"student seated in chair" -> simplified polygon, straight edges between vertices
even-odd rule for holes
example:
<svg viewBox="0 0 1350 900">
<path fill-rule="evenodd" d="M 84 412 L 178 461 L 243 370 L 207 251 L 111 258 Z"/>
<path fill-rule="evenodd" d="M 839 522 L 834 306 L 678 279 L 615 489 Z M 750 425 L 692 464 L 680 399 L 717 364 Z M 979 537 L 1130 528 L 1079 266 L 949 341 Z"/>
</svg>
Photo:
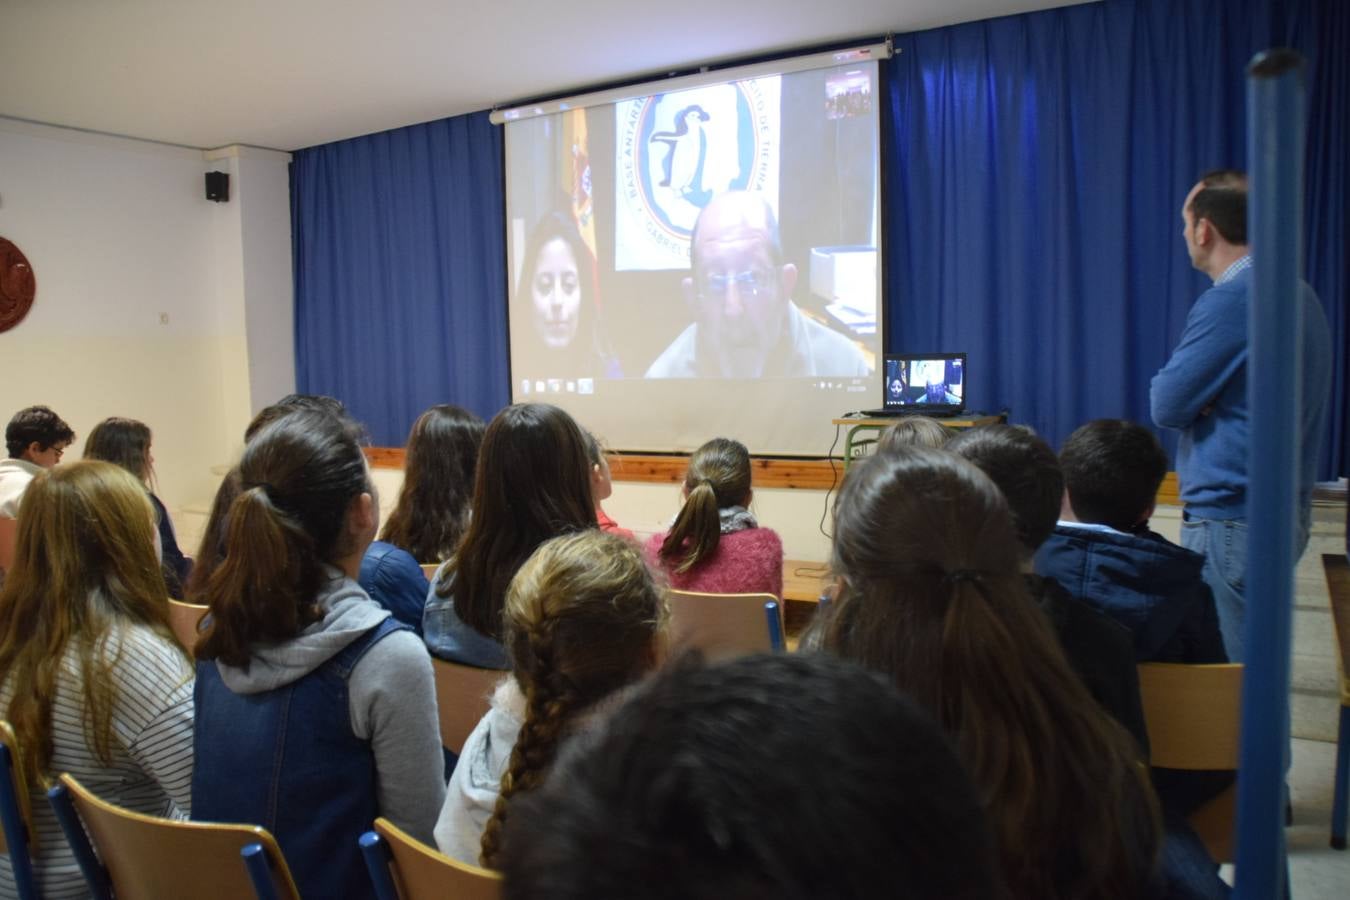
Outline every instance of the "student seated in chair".
<svg viewBox="0 0 1350 900">
<path fill-rule="evenodd" d="M 74 440 L 75 432 L 55 413 L 46 406 L 34 406 L 19 410 L 8 423 L 5 434 L 8 457 L 0 460 L 0 586 L 4 583 L 5 572 L 13 557 L 19 506 L 25 490 L 37 474 L 58 464 L 65 450 Z"/>
<path fill-rule="evenodd" d="M 47 899 L 88 897 L 88 889 L 45 795 L 43 782 L 68 771 L 109 803 L 152 816 L 184 817 L 190 812 L 193 763 L 193 666 L 171 629 L 164 581 L 155 548 L 156 525 L 150 500 L 140 480 L 112 463 L 80 460 L 38 474 L 28 486 L 20 509 L 18 540 L 11 576 L 0 593 L 0 716 L 12 723 L 18 742 L 16 774 L 30 792 L 38 892 Z M 0 854 L 0 895 L 12 897 L 16 892 L 8 855 Z"/>
<path fill-rule="evenodd" d="M 508 669 L 509 665 L 503 641 L 503 607 L 508 585 L 522 564 L 546 539 L 597 527 L 586 435 L 568 413 L 550 404 L 525 403 L 506 407 L 494 417 L 485 430 L 475 481 L 471 520 L 455 556 L 442 566 L 432 579 L 424 611 L 423 635 L 431 655 L 450 661 L 481 668 Z"/>
<path fill-rule="evenodd" d="M 369 598 L 356 582 L 360 561 L 375 532 L 378 511 L 364 456 L 347 423 L 324 411 L 296 411 L 267 424 L 247 444 L 238 467 L 240 492 L 229 508 L 224 557 L 204 590 L 211 612 L 197 647 L 195 765 L 192 800 L 196 820 L 264 825 L 277 838 L 303 897 L 362 898 L 374 896 L 356 842 L 378 815 L 427 842 L 444 795 L 443 766 L 431 661 L 417 636 Z"/>
<path fill-rule="evenodd" d="M 1035 556 L 1036 571 L 1061 583 L 1070 593 L 1116 620 L 1131 632 L 1136 660 L 1140 662 L 1227 663 L 1212 591 L 1202 578 L 1203 556 L 1170 542 L 1148 528 L 1158 489 L 1167 473 L 1168 459 L 1153 432 L 1130 421 L 1102 419 L 1083 425 L 1070 436 L 1059 454 L 1065 485 L 1060 522 Z"/>
<path fill-rule="evenodd" d="M 517 801 L 503 831 L 504 896 L 513 900 L 676 900 L 718 900 L 722 898 L 972 900 L 1002 897 L 992 834 L 971 781 L 935 722 L 890 685 L 853 664 L 822 656 L 757 656 L 707 668 L 684 662 L 640 687 L 594 731 L 572 739 L 543 788 Z"/>
<path fill-rule="evenodd" d="M 994 483 L 1007 501 L 1016 525 L 1022 570 L 1031 596 L 1051 622 L 1070 664 L 1100 705 L 1131 732 L 1146 756 L 1148 744 L 1137 673 L 1128 631 L 1067 591 L 1053 579 L 1033 574 L 1031 561 L 1037 549 L 1053 530 L 1059 510 L 1063 481 L 1055 454 L 1046 442 L 1025 426 L 993 425 L 967 431 L 954 438 L 945 448 L 977 465 Z"/>
<path fill-rule="evenodd" d="M 497 688 L 491 708 L 466 741 L 448 788 L 446 801 L 434 832 L 440 851 L 463 862 L 496 868 L 501 825 L 509 817 L 517 798 L 541 784 L 563 737 L 579 729 L 613 693 L 638 680 L 655 666 L 668 613 L 665 600 L 635 544 L 617 536 L 590 530 L 546 541 L 519 570 L 509 588 L 505 604 L 506 636 L 514 673 Z"/>
<path fill-rule="evenodd" d="M 1022 568 L 1023 550 L 1005 497 L 984 472 L 952 452 L 914 447 L 870 459 L 850 472 L 836 501 L 832 567 L 839 579 L 839 591 L 824 620 L 822 650 L 860 663 L 888 677 L 936 718 L 955 746 L 984 803 L 995 832 L 1003 879 L 1012 897 L 1045 900 L 1152 897 L 1159 838 L 1157 805 L 1136 742 L 1096 703 L 1065 659 L 1049 621 L 1030 596 Z"/>
<path fill-rule="evenodd" d="M 683 486 L 684 504 L 668 533 L 654 535 L 645 546 L 650 560 L 666 572 L 672 587 L 681 590 L 711 593 L 766 593 L 781 598 L 783 555 L 781 539 L 772 529 L 762 528 L 748 508 L 752 500 L 750 456 L 746 447 L 738 441 L 717 437 L 698 448 L 690 459 Z"/>
</svg>

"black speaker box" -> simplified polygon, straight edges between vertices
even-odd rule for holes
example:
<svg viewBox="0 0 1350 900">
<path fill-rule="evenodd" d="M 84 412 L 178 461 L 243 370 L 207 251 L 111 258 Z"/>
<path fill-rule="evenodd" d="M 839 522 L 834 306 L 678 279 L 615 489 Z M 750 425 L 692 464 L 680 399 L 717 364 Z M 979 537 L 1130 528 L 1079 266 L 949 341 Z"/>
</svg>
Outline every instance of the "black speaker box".
<svg viewBox="0 0 1350 900">
<path fill-rule="evenodd" d="M 213 171 L 205 173 L 205 191 L 206 199 L 217 202 L 227 202 L 229 198 L 229 174 L 225 172 Z"/>
</svg>

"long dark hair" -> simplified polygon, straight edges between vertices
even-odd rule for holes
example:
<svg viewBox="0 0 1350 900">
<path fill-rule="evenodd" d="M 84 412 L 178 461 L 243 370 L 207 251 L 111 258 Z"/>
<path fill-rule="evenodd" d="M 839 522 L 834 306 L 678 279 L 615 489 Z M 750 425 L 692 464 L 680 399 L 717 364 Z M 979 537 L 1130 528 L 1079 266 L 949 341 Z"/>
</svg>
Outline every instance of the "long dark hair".
<svg viewBox="0 0 1350 900">
<path fill-rule="evenodd" d="M 208 580 L 203 597 L 211 609 L 208 628 L 197 643 L 196 654 L 199 659 L 219 659 L 232 666 L 247 665 L 253 644 L 287 641 L 322 616 L 315 599 L 327 578 L 323 567 L 349 550 L 344 539 L 348 511 L 353 500 L 371 489 L 363 453 L 344 423 L 326 412 L 294 412 L 264 427 L 246 447 L 238 467 L 241 491 L 231 504 L 228 517 L 225 557 Z"/>
<path fill-rule="evenodd" d="M 720 508 L 745 504 L 751 493 L 751 475 L 750 460 L 747 448 L 738 441 L 719 437 L 705 443 L 691 456 L 684 483 L 686 500 L 659 551 L 661 562 L 678 573 L 684 573 L 715 552 L 720 542 Z"/>
<path fill-rule="evenodd" d="M 501 641 L 503 632 L 502 609 L 508 583 L 527 558 L 546 539 L 596 526 L 589 475 L 590 463 L 585 436 L 570 415 L 557 407 L 545 404 L 518 404 L 503 409 L 487 426 L 480 451 L 469 527 L 436 591 L 440 597 L 453 597 L 456 615 L 476 631 Z"/>
<path fill-rule="evenodd" d="M 110 417 L 100 422 L 92 429 L 87 437 L 82 458 L 101 460 L 113 463 L 128 471 L 143 483 L 148 485 L 153 475 L 149 455 L 152 438 L 151 429 L 142 422 L 130 418 Z"/>
<path fill-rule="evenodd" d="M 1051 626 L 1027 595 L 1019 569 L 1019 543 L 1009 509 L 997 487 L 976 467 L 948 452 L 912 447 L 872 458 L 850 473 L 837 501 L 833 566 L 842 581 L 824 632 L 824 648 L 893 677 L 898 687 L 930 711 L 953 740 L 986 805 L 999 840 L 1004 877 L 1015 896 L 1045 898 L 1140 898 L 1146 891 L 1158 845 L 1157 810 L 1145 769 L 1128 735 L 1098 707 L 1068 665 Z"/>
<path fill-rule="evenodd" d="M 184 599 L 193 603 L 203 604 L 206 585 L 211 576 L 224 558 L 230 508 L 241 491 L 240 471 L 235 465 L 224 477 L 215 494 L 189 577 L 184 587 Z"/>
<path fill-rule="evenodd" d="M 437 405 L 426 410 L 414 423 L 408 437 L 404 480 L 397 504 L 384 525 L 379 538 L 405 550 L 420 562 L 439 562 L 452 556 L 462 536 L 468 521 L 478 455 L 485 428 L 483 421 L 471 412 L 454 405 Z"/>
</svg>

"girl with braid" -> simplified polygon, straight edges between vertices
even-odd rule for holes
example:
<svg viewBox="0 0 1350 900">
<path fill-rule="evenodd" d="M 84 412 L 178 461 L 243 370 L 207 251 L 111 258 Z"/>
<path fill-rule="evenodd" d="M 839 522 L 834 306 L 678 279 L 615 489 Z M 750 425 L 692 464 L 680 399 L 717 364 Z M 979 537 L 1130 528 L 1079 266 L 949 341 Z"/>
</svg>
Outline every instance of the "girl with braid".
<svg viewBox="0 0 1350 900">
<path fill-rule="evenodd" d="M 691 457 L 683 486 L 684 504 L 668 533 L 653 536 L 646 546 L 649 561 L 666 572 L 674 589 L 715 593 L 767 593 L 781 598 L 783 553 L 780 537 L 771 529 L 760 527 L 748 507 L 752 499 L 750 458 L 746 447 L 738 441 L 718 437 L 702 445 Z"/>
<path fill-rule="evenodd" d="M 1158 811 L 1146 770 L 1128 733 L 1099 707 L 1069 665 L 1051 625 L 1029 596 L 1020 569 L 1019 541 L 1007 503 L 996 485 L 971 463 L 947 451 L 909 446 L 873 457 L 849 473 L 836 504 L 832 568 L 839 579 L 839 592 L 823 623 L 823 648 L 890 677 L 898 688 L 926 708 L 950 738 L 981 796 L 998 844 L 1003 878 L 1011 898 L 1123 900 L 1157 896 L 1153 870 L 1159 845 Z"/>
<path fill-rule="evenodd" d="M 435 833 L 436 844 L 443 853 L 464 862 L 494 868 L 497 863 L 499 833 L 513 797 L 541 785 L 563 738 L 585 724 L 599 704 L 652 669 L 658 659 L 661 635 L 668 615 L 665 599 L 635 545 L 615 535 L 593 530 L 547 540 L 522 566 L 508 588 L 504 613 L 507 645 L 513 672 L 495 691 L 491 708 L 467 739 L 450 782 Z"/>
</svg>

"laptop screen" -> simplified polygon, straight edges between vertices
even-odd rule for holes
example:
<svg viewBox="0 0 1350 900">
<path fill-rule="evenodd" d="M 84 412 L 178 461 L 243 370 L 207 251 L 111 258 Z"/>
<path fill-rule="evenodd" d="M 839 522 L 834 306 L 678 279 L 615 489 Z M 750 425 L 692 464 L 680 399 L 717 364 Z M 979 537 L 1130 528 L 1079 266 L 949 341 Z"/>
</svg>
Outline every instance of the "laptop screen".
<svg viewBox="0 0 1350 900">
<path fill-rule="evenodd" d="M 887 354 L 884 358 L 885 379 L 883 406 L 888 409 L 902 409 L 917 412 L 929 411 L 958 412 L 964 409 L 965 353 L 948 354 Z"/>
</svg>

